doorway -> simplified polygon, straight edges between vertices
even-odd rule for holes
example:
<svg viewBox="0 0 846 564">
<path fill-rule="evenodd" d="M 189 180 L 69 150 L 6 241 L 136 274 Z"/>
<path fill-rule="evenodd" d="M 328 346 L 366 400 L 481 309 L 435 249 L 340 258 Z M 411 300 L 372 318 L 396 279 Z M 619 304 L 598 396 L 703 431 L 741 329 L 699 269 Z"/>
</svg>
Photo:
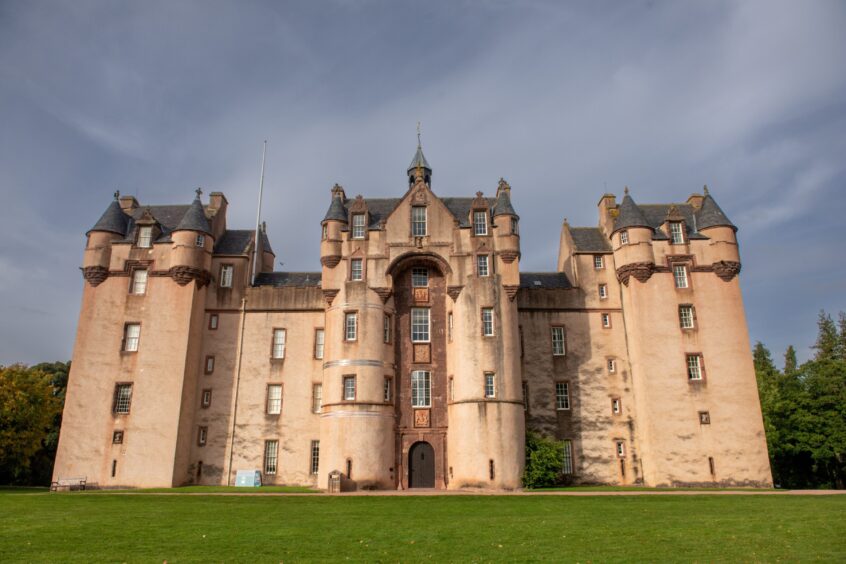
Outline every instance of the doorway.
<svg viewBox="0 0 846 564">
<path fill-rule="evenodd" d="M 413 444 L 409 452 L 409 488 L 434 488 L 435 484 L 435 459 L 433 447 L 427 442 L 420 442 Z"/>
</svg>

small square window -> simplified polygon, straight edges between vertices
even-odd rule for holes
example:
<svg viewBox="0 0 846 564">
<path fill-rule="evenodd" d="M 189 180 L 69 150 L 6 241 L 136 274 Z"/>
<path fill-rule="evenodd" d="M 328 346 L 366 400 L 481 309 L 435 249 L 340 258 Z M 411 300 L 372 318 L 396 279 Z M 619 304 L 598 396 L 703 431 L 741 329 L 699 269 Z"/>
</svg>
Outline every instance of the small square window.
<svg viewBox="0 0 846 564">
<path fill-rule="evenodd" d="M 365 214 L 353 214 L 352 219 L 352 239 L 364 239 L 365 235 Z"/>
<path fill-rule="evenodd" d="M 599 299 L 603 300 L 607 299 L 608 295 L 607 288 L 607 284 L 599 284 L 598 289 Z"/>
<path fill-rule="evenodd" d="M 416 288 L 423 288 L 428 287 L 429 281 L 429 273 L 427 268 L 417 267 L 412 268 L 412 286 Z"/>
<path fill-rule="evenodd" d="M 198 438 L 197 440 L 198 446 L 205 446 L 207 442 L 208 436 L 208 426 L 200 426 L 198 429 Z"/>
<path fill-rule="evenodd" d="M 209 322 L 208 326 L 209 330 L 218 330 L 219 318 L 218 314 L 210 314 L 209 318 Z"/>
<path fill-rule="evenodd" d="M 710 425 L 711 421 L 710 417 L 710 413 L 707 411 L 701 411 L 698 413 L 699 417 L 699 421 L 701 425 Z"/>
<path fill-rule="evenodd" d="M 359 258 L 351 259 L 350 274 L 350 279 L 353 281 L 361 281 L 363 278 L 363 259 Z"/>
<path fill-rule="evenodd" d="M 113 444 L 122 444 L 124 440 L 124 431 L 122 430 L 115 430 L 113 433 Z"/>
<path fill-rule="evenodd" d="M 629 239 L 628 232 L 626 231 L 621 231 L 620 234 L 620 241 L 621 245 L 626 245 L 629 243 Z"/>
<path fill-rule="evenodd" d="M 604 268 L 604 257 L 601 255 L 594 255 L 593 260 L 594 258 L 594 268 L 598 270 Z"/>
<path fill-rule="evenodd" d="M 205 389 L 202 391 L 201 404 L 201 408 L 209 408 L 211 404 L 212 396 L 212 389 Z"/>
<path fill-rule="evenodd" d="M 201 234 L 200 234 L 196 236 L 195 242 L 195 246 L 198 247 L 204 247 L 205 243 L 205 236 Z"/>
<path fill-rule="evenodd" d="M 478 276 L 483 277 L 489 276 L 489 255 L 477 255 L 477 270 Z"/>
<path fill-rule="evenodd" d="M 482 316 L 482 336 L 494 336 L 494 315 L 493 308 L 482 308 L 481 312 Z"/>
<path fill-rule="evenodd" d="M 349 376 L 343 376 L 343 397 L 344 401 L 354 401 L 356 398 L 356 377 L 353 375 Z"/>
<path fill-rule="evenodd" d="M 234 269 L 233 265 L 226 264 L 221 266 L 220 273 L 220 279 L 219 286 L 222 288 L 231 288 L 232 286 Z"/>
</svg>

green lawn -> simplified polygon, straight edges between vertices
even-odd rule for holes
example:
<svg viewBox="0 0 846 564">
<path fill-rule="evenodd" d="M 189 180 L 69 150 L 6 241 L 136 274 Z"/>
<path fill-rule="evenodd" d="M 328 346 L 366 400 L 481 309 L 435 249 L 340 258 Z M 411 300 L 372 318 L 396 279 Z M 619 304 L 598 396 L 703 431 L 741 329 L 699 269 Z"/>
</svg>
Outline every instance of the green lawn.
<svg viewBox="0 0 846 564">
<path fill-rule="evenodd" d="M 625 496 L 603 497 L 519 496 L 447 496 L 355 497 L 333 496 L 270 497 L 49 494 L 15 495 L 0 492 L 0 562 L 18 561 L 141 562 L 225 561 L 266 562 L 315 560 L 420 561 L 554 560 L 559 561 L 738 561 L 811 560 L 846 561 L 846 496 Z"/>
</svg>

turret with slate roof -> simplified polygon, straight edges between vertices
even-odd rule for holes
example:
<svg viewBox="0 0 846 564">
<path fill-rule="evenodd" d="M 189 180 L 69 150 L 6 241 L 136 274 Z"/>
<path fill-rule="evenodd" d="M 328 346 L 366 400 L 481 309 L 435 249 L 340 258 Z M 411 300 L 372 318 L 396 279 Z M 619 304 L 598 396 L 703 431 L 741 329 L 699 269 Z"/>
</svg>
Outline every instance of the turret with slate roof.
<svg viewBox="0 0 846 564">
<path fill-rule="evenodd" d="M 623 200 L 618 209 L 618 214 L 615 220 L 613 234 L 621 230 L 636 227 L 651 228 L 650 224 L 642 211 L 630 196 L 628 187 L 626 187 Z"/>
<path fill-rule="evenodd" d="M 209 235 L 213 234 L 200 199 L 202 191 L 199 187 L 196 191 L 196 197 L 183 216 L 179 223 L 173 231 L 193 231 Z"/>
<path fill-rule="evenodd" d="M 116 191 L 114 194 L 114 198 L 100 218 L 92 228 L 87 232 L 90 233 L 96 231 L 114 233 L 114 234 L 125 235 L 127 231 L 127 227 L 129 223 L 129 216 L 123 212 L 119 202 L 120 192 Z"/>
<path fill-rule="evenodd" d="M 737 227 L 732 223 L 710 194 L 707 185 L 704 188 L 704 196 L 701 206 L 695 215 L 696 221 L 696 226 L 698 231 L 714 227 L 729 227 L 737 232 Z"/>
<path fill-rule="evenodd" d="M 418 143 L 416 152 L 407 170 L 408 177 L 410 186 L 414 184 L 415 180 L 416 170 L 420 169 L 422 173 L 424 182 L 431 187 L 431 182 L 432 170 L 422 151 L 419 128 L 418 125 Z"/>
</svg>

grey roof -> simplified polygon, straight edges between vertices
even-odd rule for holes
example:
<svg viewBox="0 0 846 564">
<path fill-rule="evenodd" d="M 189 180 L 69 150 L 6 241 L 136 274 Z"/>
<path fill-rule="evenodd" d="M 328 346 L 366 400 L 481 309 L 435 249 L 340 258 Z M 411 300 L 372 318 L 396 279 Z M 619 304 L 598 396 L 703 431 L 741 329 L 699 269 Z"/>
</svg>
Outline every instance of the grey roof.
<svg viewBox="0 0 846 564">
<path fill-rule="evenodd" d="M 494 204 L 492 212 L 492 216 L 495 217 L 502 215 L 508 215 L 517 216 L 517 214 L 513 207 L 510 199 L 509 190 L 501 190 Z"/>
<path fill-rule="evenodd" d="M 737 227 L 732 223 L 712 197 L 706 193 L 701 206 L 696 215 L 696 228 L 700 230 L 710 227 L 723 226 L 730 227 L 736 231 Z"/>
<path fill-rule="evenodd" d="M 273 272 L 271 273 L 258 273 L 255 280 L 255 286 L 292 287 L 317 287 L 321 286 L 322 272 Z"/>
<path fill-rule="evenodd" d="M 432 172 L 432 170 L 424 155 L 423 154 L 421 146 L 418 145 L 417 150 L 408 168 L 407 172 L 410 173 L 419 166 Z"/>
<path fill-rule="evenodd" d="M 125 235 L 129 221 L 129 216 L 123 212 L 117 199 L 115 199 L 109 205 L 98 221 L 89 231 L 99 231 L 108 232 Z"/>
<path fill-rule="evenodd" d="M 226 230 L 219 240 L 215 243 L 214 254 L 225 255 L 245 255 L 249 253 L 254 236 L 254 230 Z M 268 238 L 266 232 L 261 233 L 264 251 L 273 252 Z"/>
<path fill-rule="evenodd" d="M 573 287 L 565 273 L 561 272 L 524 272 L 520 274 L 520 288 L 533 289 L 569 289 Z"/>
<path fill-rule="evenodd" d="M 639 207 L 646 218 L 649 224 L 654 230 L 652 238 L 656 240 L 663 240 L 669 238 L 662 232 L 658 228 L 666 222 L 667 216 L 670 208 L 674 206 L 684 221 L 688 238 L 693 239 L 707 239 L 707 237 L 696 232 L 697 225 L 694 216 L 694 208 L 690 204 L 682 203 L 677 203 L 673 204 L 641 204 Z"/>
<path fill-rule="evenodd" d="M 461 227 L 471 227 L 470 212 L 475 198 L 466 198 L 456 197 L 454 198 L 441 198 L 441 200 L 458 221 Z M 485 198 L 489 208 L 495 204 L 494 198 Z"/>
<path fill-rule="evenodd" d="M 595 253 L 610 253 L 612 249 L 609 241 L 600 228 L 584 227 L 570 227 L 569 229 L 573 240 L 576 252 Z"/>
<path fill-rule="evenodd" d="M 618 209 L 619 213 L 614 224 L 614 232 L 631 227 L 651 227 L 643 213 L 631 197 L 627 193 Z"/>
<path fill-rule="evenodd" d="M 370 217 L 369 229 L 379 229 L 381 221 L 387 218 L 401 202 L 402 198 L 378 198 L 370 199 L 366 198 L 365 200 Z M 439 198 L 458 221 L 461 227 L 471 227 L 469 215 L 472 208 L 472 204 L 475 198 L 457 197 Z M 344 205 L 344 213 L 346 218 L 348 206 L 352 204 L 353 199 L 346 199 Z M 492 207 L 495 203 L 494 198 L 485 198 L 488 207 Z"/>
<path fill-rule="evenodd" d="M 185 230 L 201 232 L 211 235 L 211 230 L 202 204 L 198 195 L 190 205 L 173 231 L 180 231 Z"/>
<path fill-rule="evenodd" d="M 344 202 L 340 195 L 337 196 L 333 195 L 332 200 L 323 221 L 332 220 L 347 222 L 347 212 L 344 206 Z"/>
</svg>

